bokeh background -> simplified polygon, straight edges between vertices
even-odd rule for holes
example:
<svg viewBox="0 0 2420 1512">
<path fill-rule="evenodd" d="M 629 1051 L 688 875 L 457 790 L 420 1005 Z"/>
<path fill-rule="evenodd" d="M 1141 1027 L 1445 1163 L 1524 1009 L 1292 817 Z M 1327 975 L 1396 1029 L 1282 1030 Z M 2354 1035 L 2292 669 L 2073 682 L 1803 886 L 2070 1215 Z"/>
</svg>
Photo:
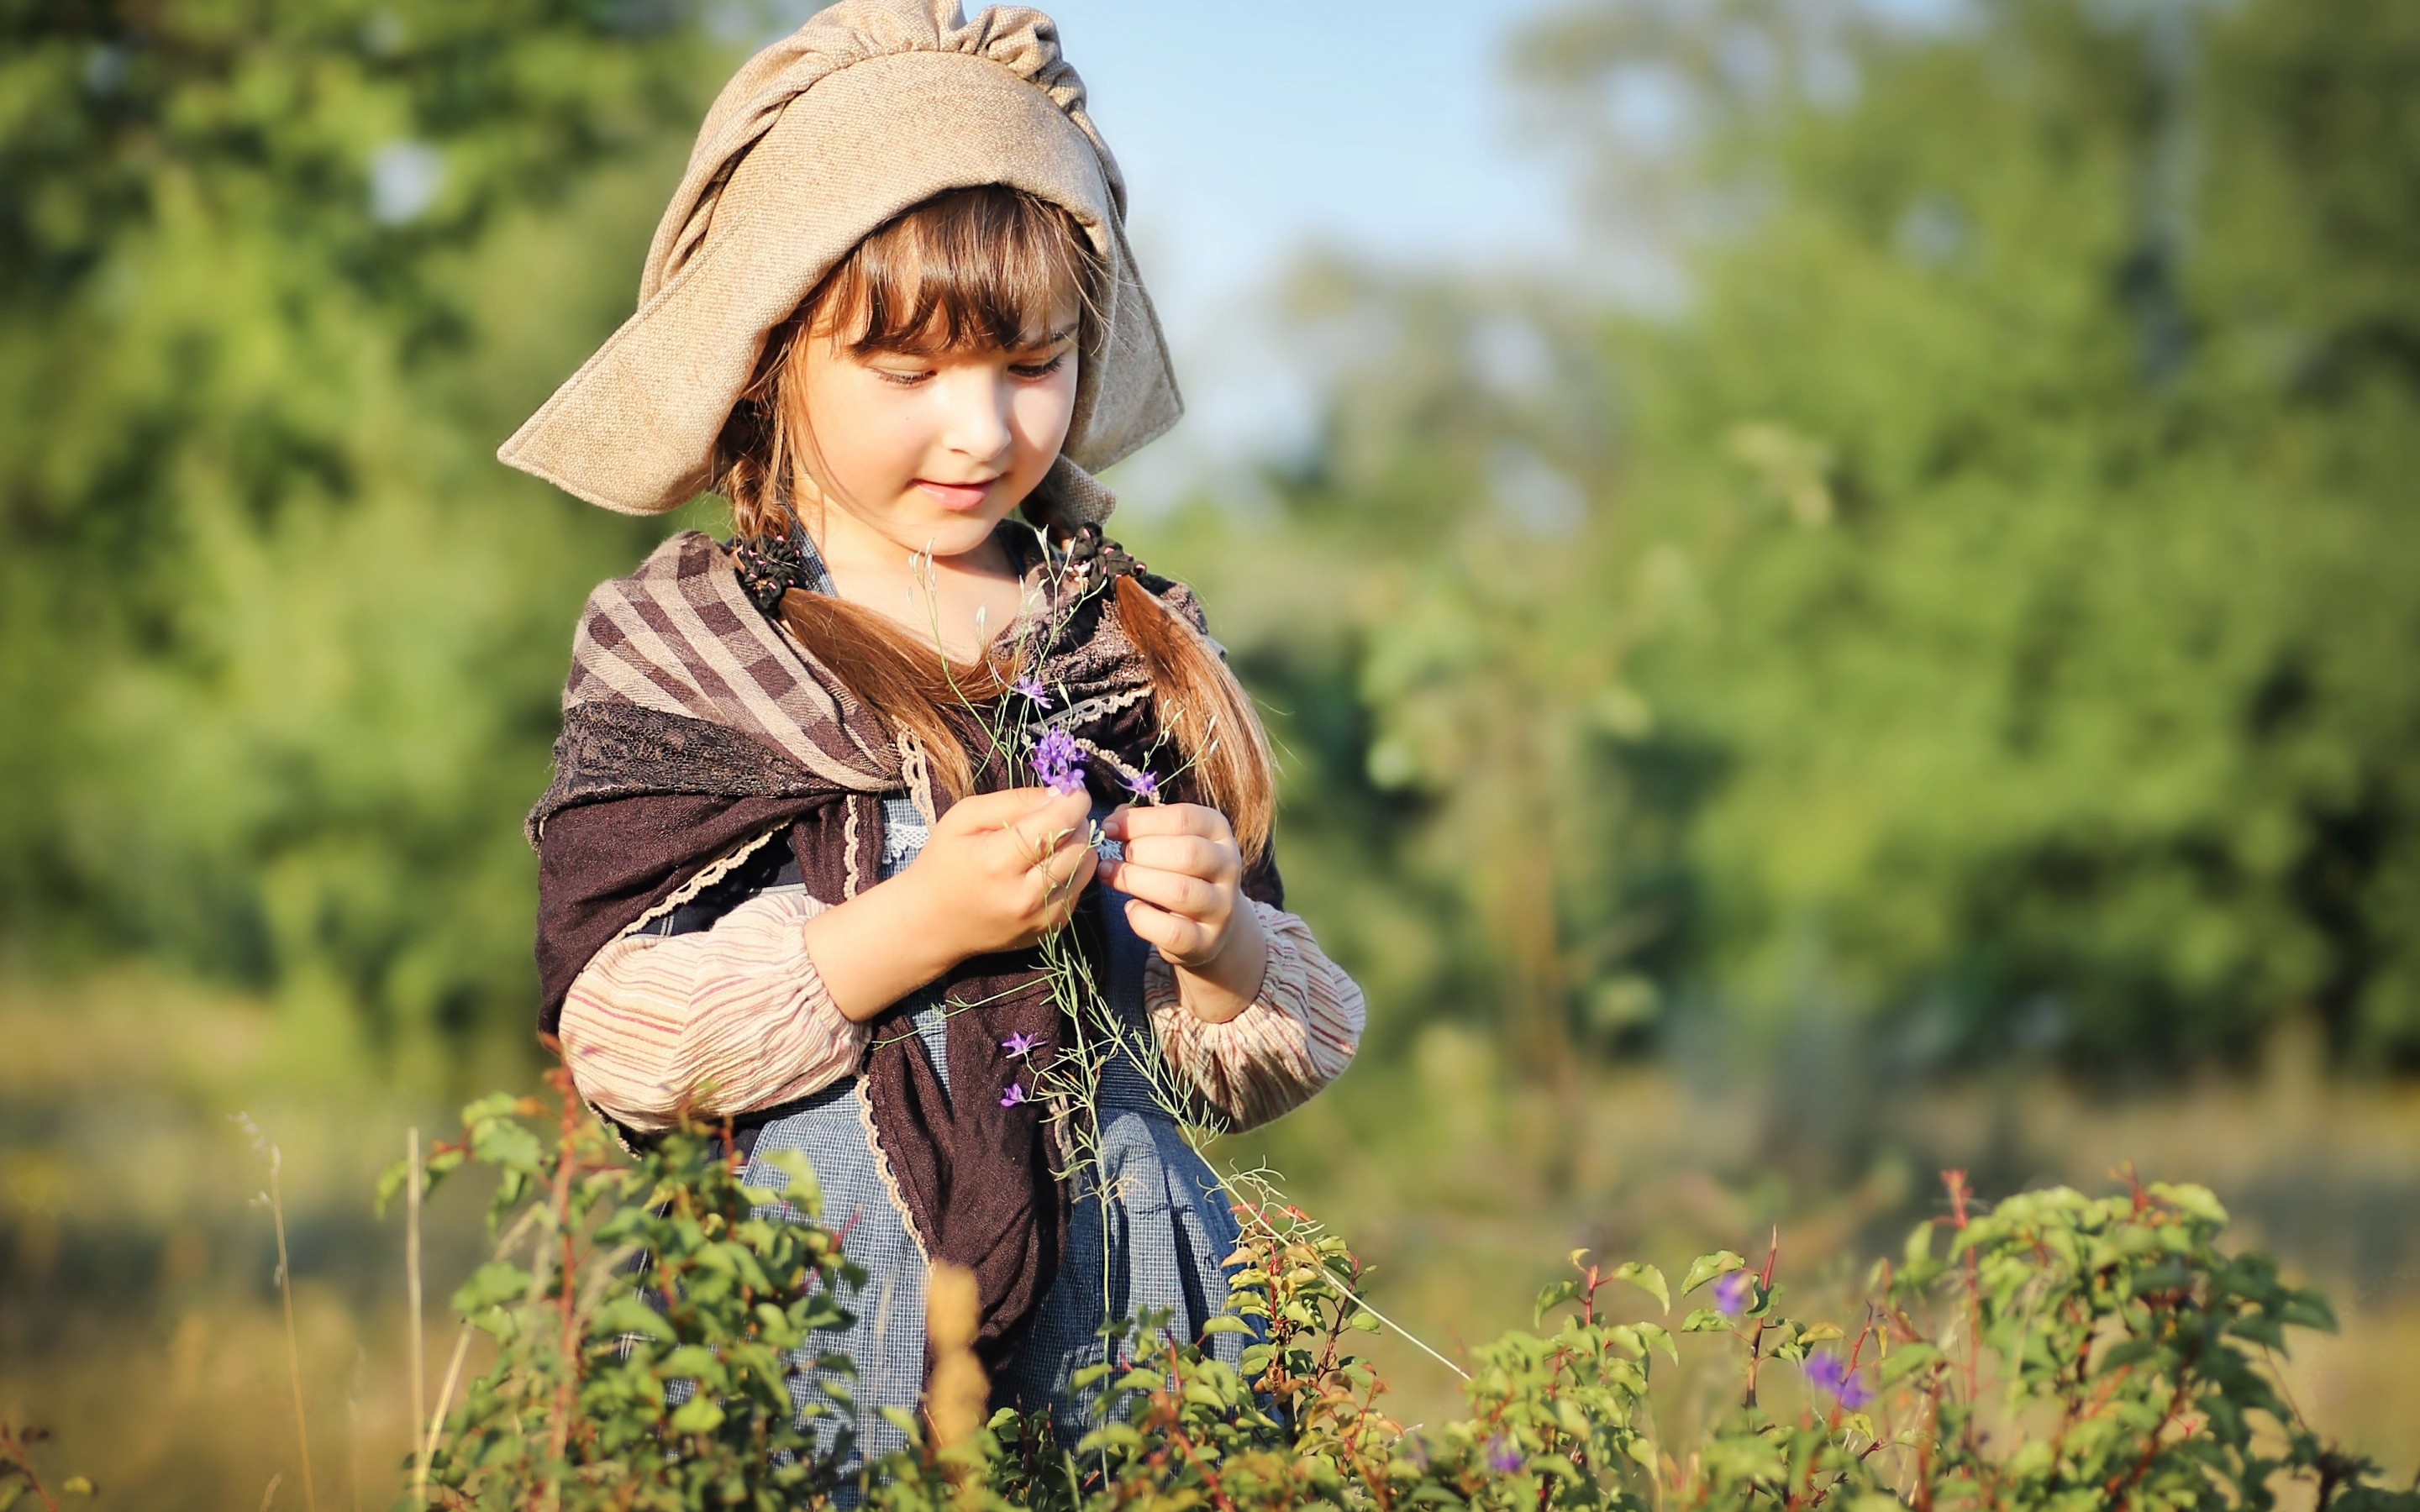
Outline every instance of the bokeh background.
<svg viewBox="0 0 2420 1512">
<path fill-rule="evenodd" d="M 2420 1454 L 2420 8 L 2392 0 L 1544 0 L 1517 5 L 1073 2 L 1059 14 L 1133 186 L 1138 237 L 1195 405 L 1187 429 L 1119 471 L 1128 545 L 1196 583 L 1284 750 L 1283 851 L 1295 902 L 1370 994 L 1362 1059 L 1326 1097 L 1231 1154 L 1271 1165 L 1376 1262 L 1379 1304 L 1445 1350 L 1514 1324 L 1574 1244 L 1672 1263 L 1779 1232 L 1792 1286 L 1836 1295 L 1938 1204 L 1940 1167 L 1967 1166 L 1986 1194 L 2120 1170 L 2211 1183 L 2255 1243 L 2334 1290 L 2347 1325 L 2289 1366 L 2305 1412 L 2407 1473 Z M 318 1503 L 388 1505 L 409 1414 L 401 1229 L 371 1210 L 373 1174 L 470 1094 L 533 1083 L 532 864 L 518 816 L 543 785 L 572 617 L 585 590 L 713 505 L 642 523 L 606 517 L 496 466 L 490 450 L 629 309 L 641 253 L 706 100 L 745 50 L 799 17 L 721 0 L 85 0 L 0 7 L 0 1412 L 42 1421 L 121 1507 L 301 1505 L 264 1152 L 230 1116 L 246 1112 L 278 1150 Z M 441 1299 L 478 1251 L 475 1192 L 430 1212 L 430 1352 L 451 1344 Z M 1451 1399 L 1442 1371 L 1382 1338 L 1407 1419 Z"/>
</svg>

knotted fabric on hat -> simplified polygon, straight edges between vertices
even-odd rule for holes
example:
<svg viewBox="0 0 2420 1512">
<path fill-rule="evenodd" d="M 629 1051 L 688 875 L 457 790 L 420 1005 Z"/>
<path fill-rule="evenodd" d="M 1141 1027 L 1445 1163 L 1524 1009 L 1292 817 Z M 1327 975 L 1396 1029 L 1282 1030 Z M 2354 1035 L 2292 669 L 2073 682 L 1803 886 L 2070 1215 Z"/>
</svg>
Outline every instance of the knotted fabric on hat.
<svg viewBox="0 0 2420 1512">
<path fill-rule="evenodd" d="M 1006 184 L 1063 207 L 1075 217 L 1106 266 L 1105 289 L 1062 456 L 1028 503 L 1028 513 L 1069 526 L 1106 517 L 1114 499 L 1091 476 L 1168 430 L 1182 411 L 1165 344 L 1124 231 L 1125 182 L 1087 114 L 1082 82 L 1061 54 L 1055 23 L 1037 9 L 996 6 L 967 21 L 955 0 L 843 0 L 750 59 L 717 98 L 648 252 L 637 311 L 499 451 L 500 459 L 606 508 L 642 516 L 674 509 L 708 486 L 711 452 L 769 333 L 859 241 L 905 210 L 951 189 Z"/>
</svg>

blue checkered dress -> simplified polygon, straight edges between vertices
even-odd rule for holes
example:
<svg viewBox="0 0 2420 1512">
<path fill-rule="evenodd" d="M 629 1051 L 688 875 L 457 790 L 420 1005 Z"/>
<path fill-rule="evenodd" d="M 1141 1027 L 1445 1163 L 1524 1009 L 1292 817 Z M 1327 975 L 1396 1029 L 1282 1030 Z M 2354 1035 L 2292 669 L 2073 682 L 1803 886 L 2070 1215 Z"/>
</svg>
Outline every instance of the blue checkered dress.
<svg viewBox="0 0 2420 1512">
<path fill-rule="evenodd" d="M 1113 1057 L 1099 1088 L 1100 1162 L 1083 1162 L 1075 1178 L 1074 1214 L 1059 1274 L 1019 1350 L 995 1384 L 1000 1394 L 1026 1410 L 1047 1410 L 1063 1441 L 1070 1443 L 1097 1421 L 1096 1403 L 1070 1386 L 1073 1373 L 1104 1358 L 1097 1329 L 1107 1320 L 1167 1311 L 1176 1331 L 1189 1339 L 1223 1306 L 1228 1289 L 1224 1262 L 1239 1234 L 1218 1181 L 1158 1104 L 1142 1074 L 1122 1057 Z M 861 1453 L 872 1458 L 902 1446 L 905 1435 L 878 1411 L 885 1406 L 915 1411 L 921 1397 L 924 1349 L 925 1257 L 879 1172 L 863 1100 L 853 1079 L 822 1091 L 761 1127 L 746 1180 L 778 1189 L 787 1182 L 763 1157 L 778 1149 L 801 1151 L 813 1165 L 822 1192 L 821 1222 L 843 1234 L 843 1249 L 868 1275 L 852 1325 L 816 1343 L 855 1362 L 854 1376 L 844 1381 Z M 1126 928 L 1121 908 L 1103 909 L 1109 940 L 1106 996 L 1127 1028 L 1152 1043 L 1142 1000 L 1143 964 L 1148 947 Z M 887 802 L 883 876 L 893 876 L 921 852 L 928 828 L 910 802 Z M 946 1088 L 948 1077 L 944 1020 L 937 998 L 926 996 L 911 1020 Z M 823 1400 L 830 1378 L 802 1354 L 791 1389 L 799 1405 Z M 1234 1365 L 1245 1342 L 1240 1335 L 1220 1334 L 1211 1341 L 1218 1356 Z"/>
</svg>

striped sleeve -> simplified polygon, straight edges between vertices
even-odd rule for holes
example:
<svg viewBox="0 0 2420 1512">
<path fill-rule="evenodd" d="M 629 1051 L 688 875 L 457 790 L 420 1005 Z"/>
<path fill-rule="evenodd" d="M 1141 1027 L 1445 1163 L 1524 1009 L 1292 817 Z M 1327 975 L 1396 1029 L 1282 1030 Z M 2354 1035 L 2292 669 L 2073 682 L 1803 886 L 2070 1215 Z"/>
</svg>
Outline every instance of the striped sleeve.
<svg viewBox="0 0 2420 1512">
<path fill-rule="evenodd" d="M 628 933 L 598 951 L 570 987 L 557 1035 L 581 1094 L 621 1122 L 646 1132 L 671 1127 L 683 1109 L 708 1118 L 774 1106 L 817 1090 L 855 1070 L 868 1031 L 838 1012 L 805 949 L 803 923 L 826 906 L 801 891 L 752 897 L 703 932 L 670 935 Z"/>
<path fill-rule="evenodd" d="M 1270 957 L 1257 1001 L 1224 1024 L 1206 1023 L 1183 1006 L 1172 968 L 1154 950 L 1145 960 L 1144 996 L 1164 1056 L 1233 1130 L 1269 1122 L 1310 1098 L 1343 1072 L 1357 1049 L 1366 1018 L 1363 995 L 1357 985 L 1321 951 L 1305 922 L 1289 913 L 1254 901 Z"/>
</svg>

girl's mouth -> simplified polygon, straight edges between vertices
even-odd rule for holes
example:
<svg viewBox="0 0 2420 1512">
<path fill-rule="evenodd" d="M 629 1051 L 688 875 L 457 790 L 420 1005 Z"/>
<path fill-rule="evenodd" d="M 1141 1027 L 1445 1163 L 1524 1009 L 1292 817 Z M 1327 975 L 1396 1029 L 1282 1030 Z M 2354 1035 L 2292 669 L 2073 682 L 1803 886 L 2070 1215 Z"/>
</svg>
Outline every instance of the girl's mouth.
<svg viewBox="0 0 2420 1512">
<path fill-rule="evenodd" d="M 997 478 L 970 483 L 946 483 L 922 478 L 913 479 L 914 486 L 946 509 L 960 512 L 970 512 L 982 506 Z"/>
</svg>

